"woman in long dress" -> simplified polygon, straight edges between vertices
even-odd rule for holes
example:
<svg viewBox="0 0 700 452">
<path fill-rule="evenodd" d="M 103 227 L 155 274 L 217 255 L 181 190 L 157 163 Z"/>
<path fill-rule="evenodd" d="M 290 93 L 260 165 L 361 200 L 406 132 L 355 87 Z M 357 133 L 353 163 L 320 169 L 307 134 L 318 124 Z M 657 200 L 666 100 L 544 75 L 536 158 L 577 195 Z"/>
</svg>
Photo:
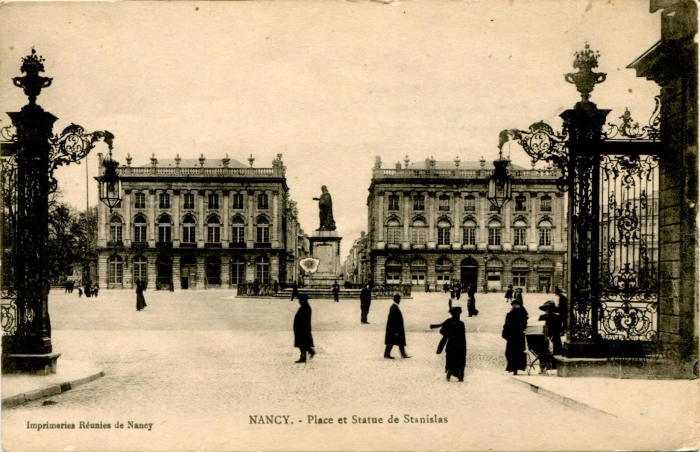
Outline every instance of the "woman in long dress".
<svg viewBox="0 0 700 452">
<path fill-rule="evenodd" d="M 316 352 L 313 350 L 314 344 L 311 329 L 311 322 L 312 310 L 308 302 L 309 297 L 305 294 L 299 294 L 299 302 L 300 306 L 295 316 L 293 326 L 295 339 L 294 346 L 300 349 L 300 358 L 295 363 L 302 363 L 306 362 L 307 351 L 312 359 Z"/>
<path fill-rule="evenodd" d="M 459 307 L 452 307 L 449 312 L 453 316 L 443 323 L 440 332 L 443 337 L 438 348 L 437 354 L 441 353 L 444 347 L 446 354 L 446 362 L 445 369 L 447 381 L 450 381 L 451 376 L 456 376 L 461 383 L 464 378 L 464 371 L 466 364 L 466 357 L 467 349 L 465 329 L 465 325 L 460 319 L 460 315 L 463 310 Z"/>
<path fill-rule="evenodd" d="M 145 291 L 144 285 L 141 281 L 137 281 L 136 284 L 136 291 L 137 297 L 136 308 L 138 312 L 147 306 L 144 295 L 143 296 L 144 289 Z"/>
<path fill-rule="evenodd" d="M 511 304 L 512 308 L 506 316 L 505 323 L 503 327 L 502 336 L 507 342 L 505 353 L 507 361 L 507 365 L 506 372 L 512 372 L 515 376 L 519 370 L 525 370 L 526 366 L 525 345 L 525 328 L 527 327 L 528 313 L 518 300 L 514 299 Z"/>
</svg>

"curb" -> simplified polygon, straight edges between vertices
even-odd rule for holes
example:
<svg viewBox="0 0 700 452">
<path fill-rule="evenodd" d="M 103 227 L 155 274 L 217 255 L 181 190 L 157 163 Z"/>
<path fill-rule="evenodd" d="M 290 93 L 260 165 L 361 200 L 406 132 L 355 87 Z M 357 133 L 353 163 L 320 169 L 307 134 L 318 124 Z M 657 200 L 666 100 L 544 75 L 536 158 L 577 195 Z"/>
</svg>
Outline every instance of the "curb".
<svg viewBox="0 0 700 452">
<path fill-rule="evenodd" d="M 60 394 L 68 391 L 74 388 L 95 380 L 105 375 L 104 371 L 100 370 L 99 372 L 92 375 L 67 382 L 53 385 L 46 388 L 31 391 L 19 394 L 2 399 L 2 408 L 9 408 L 24 404 L 38 399 Z"/>
<path fill-rule="evenodd" d="M 562 404 L 573 409 L 597 415 L 603 415 L 617 418 L 617 416 L 611 413 L 599 409 L 578 401 L 543 388 L 539 386 L 520 379 L 518 378 L 510 377 L 511 381 L 527 387 L 532 391 L 558 403 Z"/>
</svg>

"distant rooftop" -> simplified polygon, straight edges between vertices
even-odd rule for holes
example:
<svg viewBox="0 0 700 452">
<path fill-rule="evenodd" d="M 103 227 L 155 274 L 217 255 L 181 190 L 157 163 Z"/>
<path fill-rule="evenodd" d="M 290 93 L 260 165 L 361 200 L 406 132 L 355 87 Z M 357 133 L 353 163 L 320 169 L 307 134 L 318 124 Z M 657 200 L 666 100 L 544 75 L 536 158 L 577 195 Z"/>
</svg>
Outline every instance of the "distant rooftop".
<svg viewBox="0 0 700 452">
<path fill-rule="evenodd" d="M 489 169 L 493 169 L 493 165 L 492 160 L 485 160 L 483 168 L 481 161 L 459 161 L 459 167 L 453 159 L 452 161 L 435 161 L 434 169 L 463 169 L 470 170 Z M 426 159 L 425 161 L 421 161 L 409 164 L 408 168 L 404 168 L 405 164 L 402 168 L 407 169 L 430 169 L 430 160 Z M 508 169 L 517 170 L 523 170 L 528 169 L 512 163 L 508 167 Z"/>
<path fill-rule="evenodd" d="M 199 168 L 203 166 L 200 163 L 199 159 L 180 159 L 179 167 L 184 168 Z M 205 159 L 203 167 L 206 168 L 223 168 L 224 166 L 222 159 Z M 157 167 L 162 168 L 173 167 L 173 168 L 178 166 L 175 159 L 158 159 Z M 234 159 L 230 159 L 228 166 L 230 168 L 246 168 L 250 165 L 246 165 Z M 150 162 L 149 164 L 140 165 L 141 168 L 149 168 L 153 166 Z"/>
</svg>

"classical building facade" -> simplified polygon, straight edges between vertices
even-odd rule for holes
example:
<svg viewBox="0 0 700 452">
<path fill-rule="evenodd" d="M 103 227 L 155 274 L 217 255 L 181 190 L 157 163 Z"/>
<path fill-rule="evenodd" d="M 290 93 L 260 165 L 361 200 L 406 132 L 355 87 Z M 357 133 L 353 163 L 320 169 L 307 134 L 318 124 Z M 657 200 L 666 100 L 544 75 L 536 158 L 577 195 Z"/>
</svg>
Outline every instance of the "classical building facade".
<svg viewBox="0 0 700 452">
<path fill-rule="evenodd" d="M 296 204 L 289 199 L 282 157 L 279 153 L 270 168 L 254 168 L 252 155 L 248 166 L 229 158 L 210 160 L 202 156 L 198 159 L 173 159 L 160 161 L 153 155 L 150 164 L 139 167 L 131 167 L 131 158 L 127 156 L 127 166 L 119 168 L 123 189 L 123 200 L 112 212 L 101 203 L 98 210 L 98 271 L 100 288 L 134 288 L 136 280 L 147 281 L 147 287 L 164 290 L 227 288 L 243 283 L 257 281 L 261 284 L 292 281 L 295 276 L 295 265 L 299 253 L 305 253 L 304 235 L 298 224 Z"/>
<path fill-rule="evenodd" d="M 368 196 L 368 236 L 372 268 L 370 281 L 374 284 L 410 284 L 419 290 L 429 286 L 433 291 L 452 281 L 459 281 L 463 284 L 476 284 L 479 291 L 502 291 L 510 284 L 528 291 L 545 291 L 564 284 L 566 257 L 566 197 L 557 187 L 558 174 L 555 170 L 525 169 L 512 164 L 507 167 L 512 180 L 512 198 L 500 212 L 487 199 L 489 179 L 494 171 L 483 159 L 475 162 L 427 160 L 413 165 L 406 158 L 403 169 L 399 162 L 394 169 L 383 169 L 377 157 Z"/>
</svg>

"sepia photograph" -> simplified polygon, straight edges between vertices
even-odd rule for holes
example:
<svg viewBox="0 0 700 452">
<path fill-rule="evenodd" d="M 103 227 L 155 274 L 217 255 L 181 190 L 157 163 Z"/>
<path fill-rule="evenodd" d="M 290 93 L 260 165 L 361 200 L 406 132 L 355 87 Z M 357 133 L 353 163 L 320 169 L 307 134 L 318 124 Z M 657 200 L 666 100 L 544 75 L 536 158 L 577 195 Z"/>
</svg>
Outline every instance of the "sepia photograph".
<svg viewBox="0 0 700 452">
<path fill-rule="evenodd" d="M 699 450 L 700 396 L 698 360 L 698 5 L 694 0 L 455 0 L 7 1 L 0 2 L 0 274 L 2 335 L 1 440 L 5 451 L 538 451 Z"/>
</svg>

